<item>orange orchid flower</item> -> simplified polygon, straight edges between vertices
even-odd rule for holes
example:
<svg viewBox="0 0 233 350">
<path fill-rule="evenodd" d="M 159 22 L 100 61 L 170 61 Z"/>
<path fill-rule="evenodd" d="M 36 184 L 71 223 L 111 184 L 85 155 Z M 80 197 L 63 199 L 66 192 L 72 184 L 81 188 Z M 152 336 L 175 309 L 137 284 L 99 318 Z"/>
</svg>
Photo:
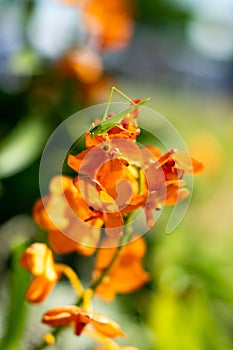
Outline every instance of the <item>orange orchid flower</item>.
<svg viewBox="0 0 233 350">
<path fill-rule="evenodd" d="M 91 211 L 94 213 L 96 212 L 103 220 L 105 228 L 105 233 L 110 237 L 115 238 L 119 238 L 122 234 L 122 229 L 124 224 L 122 215 L 119 211 L 117 204 L 114 200 L 101 185 L 97 181 L 91 180 L 85 177 L 79 177 L 74 178 L 74 184 L 78 190 L 85 200 Z"/>
<path fill-rule="evenodd" d="M 88 244 L 89 237 L 85 238 L 83 238 L 83 242 L 84 240 L 86 241 L 86 245 L 80 243 L 72 240 L 65 235 L 61 232 L 57 230 L 58 231 L 49 231 L 48 234 L 48 238 L 49 242 L 53 248 L 54 251 L 59 254 L 66 254 L 74 252 L 76 252 L 81 255 L 88 256 L 89 256 L 95 253 L 96 247 Z M 89 240 L 89 244 L 93 244 L 93 241 Z"/>
<path fill-rule="evenodd" d="M 81 191 L 85 198 L 88 198 L 89 206 L 95 209 L 103 211 L 103 216 L 107 235 L 116 238 L 122 234 L 117 232 L 110 234 L 109 229 L 113 228 L 122 228 L 123 224 L 123 219 L 122 215 L 130 212 L 143 205 L 147 197 L 147 190 L 145 184 L 145 175 L 139 173 L 139 167 L 142 156 L 141 152 L 138 146 L 130 140 L 118 138 L 109 140 L 105 143 L 100 143 L 95 146 L 83 151 L 76 155 L 70 154 L 68 158 L 68 165 L 76 171 L 86 176 L 84 177 L 78 176 L 79 181 L 84 182 L 83 177 L 87 182 L 87 178 L 95 180 L 89 180 L 89 182 L 96 183 L 96 189 L 89 185 L 89 193 L 85 190 Z M 106 206 L 103 202 L 104 197 L 108 198 L 108 204 L 111 204 L 111 208 Z M 97 198 L 102 200 L 97 204 Z"/>
<path fill-rule="evenodd" d="M 120 211 L 128 204 L 132 196 L 139 194 L 139 177 L 138 166 L 141 161 L 141 152 L 138 146 L 133 141 L 126 139 L 116 138 L 114 139 L 109 139 L 108 141 L 99 143 L 94 147 L 83 151 L 76 155 L 70 154 L 68 158 L 68 165 L 77 172 L 78 172 L 87 176 L 91 179 L 95 179 L 116 202 Z"/>
<path fill-rule="evenodd" d="M 149 190 L 156 190 L 159 188 L 164 186 L 164 180 L 166 185 L 166 186 L 173 185 L 177 183 L 182 179 L 184 174 L 195 175 L 203 171 L 203 164 L 191 157 L 187 152 L 180 151 L 173 149 L 168 152 L 160 157 L 157 162 L 150 164 L 146 173 L 146 174 L 149 179 L 150 186 Z M 162 172 L 159 170 L 162 169 Z"/>
<path fill-rule="evenodd" d="M 103 69 L 103 65 L 100 57 L 98 53 L 88 47 L 84 47 L 70 52 L 65 56 L 65 61 L 75 74 L 82 83 L 87 84 L 93 84 L 97 82 L 100 78 L 102 74 Z"/>
<path fill-rule="evenodd" d="M 49 231 L 49 240 L 51 245 L 56 252 L 62 254 L 73 252 L 77 252 L 83 255 L 89 255 L 93 254 L 98 243 L 101 231 L 104 221 L 99 212 L 91 210 L 81 194 L 73 184 L 73 179 L 65 176 L 56 176 L 51 180 L 50 187 L 50 194 L 36 202 L 33 209 L 33 215 L 36 222 L 44 229 Z"/>
<path fill-rule="evenodd" d="M 87 27 L 89 37 L 91 37 L 94 42 L 97 49 L 111 49 L 118 50 L 124 48 L 128 43 L 132 35 L 133 27 L 132 12 L 132 5 L 130 0 L 110 0 L 104 3 L 100 0 L 62 0 L 65 2 L 72 5 L 80 6 L 83 11 L 85 23 Z"/>
<path fill-rule="evenodd" d="M 95 329 L 85 328 L 84 333 L 89 337 L 100 344 L 102 345 L 94 349 L 97 350 L 138 350 L 137 348 L 129 346 L 121 346 L 119 345 L 112 339 L 103 334 L 99 332 Z"/>
<path fill-rule="evenodd" d="M 109 301 L 113 300 L 117 293 L 131 293 L 145 284 L 149 279 L 149 274 L 144 269 L 141 261 L 146 251 L 145 243 L 142 237 L 138 238 L 134 237 L 134 241 L 129 243 L 123 247 L 118 258 L 111 268 L 107 275 L 96 289 L 96 293 L 104 299 Z M 97 279 L 107 267 L 111 261 L 116 252 L 117 248 L 112 247 L 110 248 L 99 248 L 97 252 L 94 270 L 93 273 L 93 279 Z"/>
<path fill-rule="evenodd" d="M 120 138 L 114 138 L 104 142 L 99 143 L 95 145 L 96 146 L 83 151 L 79 154 L 75 155 L 70 154 L 68 158 L 68 165 L 77 172 L 87 175 L 89 178 L 99 180 L 96 176 L 99 171 L 101 166 L 108 162 L 112 168 L 113 171 L 120 170 L 125 166 L 126 167 L 130 164 L 140 164 L 141 157 L 141 153 L 139 147 L 133 142 L 129 140 Z M 109 161 L 113 161 L 114 160 L 113 164 Z"/>
<path fill-rule="evenodd" d="M 100 135 L 90 135 L 89 131 L 85 136 L 87 149 L 76 155 L 69 154 L 68 159 L 68 165 L 77 172 L 97 181 L 111 197 L 115 200 L 120 212 L 131 202 L 132 198 L 142 192 L 141 185 L 139 178 L 139 168 L 143 162 L 143 154 L 139 146 L 134 142 L 140 131 L 137 125 L 136 119 L 139 113 L 139 108 L 137 108 L 126 115 L 121 122 L 113 127 L 104 134 Z M 142 198 L 138 197 L 133 202 L 133 211 L 140 202 L 142 202 Z M 137 104 L 141 100 L 134 100 L 131 104 Z"/>
<path fill-rule="evenodd" d="M 84 14 L 88 30 L 90 36 L 95 39 L 95 44 L 104 49 L 121 49 L 127 45 L 131 37 L 133 28 L 132 15 L 132 9 L 130 1 L 120 0 L 109 0 L 108 2 L 104 2 L 100 0 L 92 0 L 86 2 L 86 7 L 84 3 Z"/>
<path fill-rule="evenodd" d="M 121 215 L 130 213 L 140 207 L 144 207 L 146 215 L 148 228 L 153 226 L 153 220 L 152 209 L 159 209 L 164 205 L 174 205 L 184 199 L 189 195 L 189 191 L 184 187 L 185 183 L 183 179 L 183 174 L 196 174 L 201 172 L 203 168 L 202 164 L 191 157 L 185 152 L 180 152 L 172 150 L 163 155 L 157 148 L 150 146 L 144 148 L 140 148 L 132 140 L 116 137 L 99 143 L 95 140 L 96 145 L 89 148 L 76 155 L 69 155 L 68 160 L 69 166 L 78 172 L 98 181 L 106 192 L 115 200 Z M 107 175 L 111 172 L 111 176 Z"/>
<path fill-rule="evenodd" d="M 34 243 L 26 249 L 21 259 L 21 265 L 26 269 L 32 273 L 35 277 L 31 283 L 26 293 L 26 299 L 31 302 L 37 303 L 42 301 L 49 295 L 56 283 L 60 277 L 60 273 L 56 269 L 56 268 L 51 250 L 43 243 Z"/>
<path fill-rule="evenodd" d="M 87 311 L 84 309 L 77 306 L 62 306 L 49 310 L 43 315 L 42 322 L 50 326 L 55 327 L 65 326 L 69 325 L 74 324 L 75 328 L 75 334 L 79 336 L 88 324 L 92 325 L 98 332 L 108 337 L 113 338 L 119 336 L 125 336 L 120 327 L 117 323 L 106 316 L 102 314 L 91 311 Z"/>
<path fill-rule="evenodd" d="M 159 209 L 163 205 L 169 206 L 170 205 L 174 205 L 183 200 L 189 195 L 188 189 L 184 187 L 186 182 L 183 179 L 184 174 L 195 175 L 203 171 L 203 164 L 191 157 L 187 152 L 183 152 L 173 149 L 160 157 L 154 162 L 150 163 L 145 171 L 148 185 L 148 198 L 145 205 L 145 209 L 147 220 L 147 224 L 150 228 L 153 224 L 152 209 Z"/>
<path fill-rule="evenodd" d="M 32 281 L 26 293 L 26 299 L 31 302 L 35 303 L 42 302 L 49 295 L 56 283 L 60 278 L 62 274 L 66 275 L 69 279 L 78 295 L 83 293 L 83 288 L 77 276 L 73 270 L 68 266 L 64 264 L 57 264 L 54 260 L 52 251 L 48 248 L 46 244 L 42 243 L 34 243 L 25 250 L 21 258 L 20 262 L 23 267 L 34 275 L 34 279 Z"/>
</svg>

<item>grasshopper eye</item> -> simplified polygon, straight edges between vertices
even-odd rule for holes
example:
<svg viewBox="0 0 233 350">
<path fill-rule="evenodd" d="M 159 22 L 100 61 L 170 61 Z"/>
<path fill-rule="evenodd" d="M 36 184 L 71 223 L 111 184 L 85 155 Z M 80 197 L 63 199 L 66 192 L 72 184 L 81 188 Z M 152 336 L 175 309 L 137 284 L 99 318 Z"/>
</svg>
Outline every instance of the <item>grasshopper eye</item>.
<svg viewBox="0 0 233 350">
<path fill-rule="evenodd" d="M 110 147 L 109 145 L 104 145 L 103 148 L 104 151 L 108 151 Z"/>
</svg>

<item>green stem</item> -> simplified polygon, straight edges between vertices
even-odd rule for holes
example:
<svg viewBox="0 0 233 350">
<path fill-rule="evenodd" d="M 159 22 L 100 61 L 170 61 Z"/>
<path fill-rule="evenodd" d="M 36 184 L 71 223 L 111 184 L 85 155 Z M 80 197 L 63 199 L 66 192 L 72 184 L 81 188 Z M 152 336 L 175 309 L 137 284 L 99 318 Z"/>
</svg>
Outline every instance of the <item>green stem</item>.
<svg viewBox="0 0 233 350">
<path fill-rule="evenodd" d="M 105 276 L 107 276 L 110 270 L 118 258 L 123 246 L 124 245 L 119 245 L 121 246 L 118 246 L 117 250 L 108 266 L 107 267 L 103 272 L 100 277 L 93 281 L 90 287 L 93 291 L 100 285 Z"/>
<path fill-rule="evenodd" d="M 129 226 L 129 223 L 132 221 L 133 213 L 132 213 L 128 215 L 128 216 L 125 223 L 125 231 L 122 237 L 119 245 L 112 259 L 107 267 L 102 273 L 100 277 L 93 281 L 90 287 L 94 292 L 97 287 L 98 287 L 104 278 L 108 273 L 118 258 L 123 247 L 127 242 L 128 244 L 132 231 L 131 226 Z"/>
</svg>

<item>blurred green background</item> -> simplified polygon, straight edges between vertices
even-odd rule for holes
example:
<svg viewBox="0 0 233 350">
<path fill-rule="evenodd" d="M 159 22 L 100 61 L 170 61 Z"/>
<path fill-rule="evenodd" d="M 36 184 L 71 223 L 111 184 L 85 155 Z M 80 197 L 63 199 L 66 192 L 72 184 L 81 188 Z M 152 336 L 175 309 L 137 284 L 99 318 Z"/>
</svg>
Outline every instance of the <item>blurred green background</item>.
<svg viewBox="0 0 233 350">
<path fill-rule="evenodd" d="M 81 11 L 66 1 L 12 1 L 0 0 L 0 102 L 1 110 L 0 133 L 0 200 L 1 204 L 0 241 L 0 270 L 1 276 L 0 299 L 0 348 L 7 350 L 31 349 L 39 342 L 46 328 L 40 324 L 41 315 L 46 309 L 61 303 L 72 303 L 75 297 L 63 281 L 43 305 L 30 306 L 23 301 L 29 275 L 19 267 L 18 260 L 25 246 L 32 240 L 43 240 L 45 236 L 34 223 L 30 214 L 34 201 L 40 196 L 38 174 L 41 154 L 49 136 L 58 125 L 73 113 L 89 105 L 106 102 L 111 86 L 116 86 L 131 98 L 151 98 L 148 106 L 156 110 L 170 121 L 182 136 L 191 153 L 205 164 L 205 172 L 194 179 L 194 188 L 191 204 L 183 221 L 171 235 L 164 234 L 169 208 L 165 210 L 159 223 L 144 236 L 149 249 L 143 263 L 152 276 L 150 284 L 129 296 L 121 296 L 112 304 L 105 304 L 96 299 L 96 307 L 121 323 L 128 336 L 127 343 L 136 346 L 141 350 L 233 350 L 233 263 L 232 258 L 233 228 L 233 171 L 232 154 L 233 106 L 232 101 L 233 79 L 233 1 L 155 0 L 136 0 L 131 3 L 134 28 L 132 36 L 122 47 L 93 47 L 102 68 L 97 80 L 88 80 L 80 74 L 67 58 L 71 51 L 90 45 Z M 68 329 L 54 349 L 79 349 L 88 350 L 94 347 L 84 338 L 77 339 Z M 92 259 L 70 255 L 63 259 L 79 269 L 83 280 L 90 272 Z M 91 68 L 96 72 L 95 59 Z"/>
</svg>

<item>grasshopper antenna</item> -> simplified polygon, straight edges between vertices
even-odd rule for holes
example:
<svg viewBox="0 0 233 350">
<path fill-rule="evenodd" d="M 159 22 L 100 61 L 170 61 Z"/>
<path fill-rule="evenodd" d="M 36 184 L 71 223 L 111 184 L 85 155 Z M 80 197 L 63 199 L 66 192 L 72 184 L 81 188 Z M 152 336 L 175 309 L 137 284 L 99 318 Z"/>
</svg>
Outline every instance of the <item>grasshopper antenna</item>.
<svg viewBox="0 0 233 350">
<path fill-rule="evenodd" d="M 106 108 L 103 116 L 102 121 L 106 121 L 106 120 L 108 116 L 109 108 L 113 95 L 114 92 L 116 92 L 122 96 L 131 103 L 134 104 L 135 104 L 134 101 L 125 94 L 120 90 L 117 88 L 113 86 L 111 89 L 110 94 L 108 99 Z"/>
</svg>

